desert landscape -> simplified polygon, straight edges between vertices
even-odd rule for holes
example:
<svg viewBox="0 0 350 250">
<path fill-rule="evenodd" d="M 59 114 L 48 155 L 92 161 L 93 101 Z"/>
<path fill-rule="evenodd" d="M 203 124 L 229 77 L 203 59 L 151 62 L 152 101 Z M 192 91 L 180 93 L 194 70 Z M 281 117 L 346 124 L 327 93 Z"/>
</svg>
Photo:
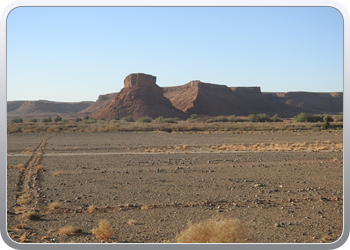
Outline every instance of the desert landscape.
<svg viewBox="0 0 350 250">
<path fill-rule="evenodd" d="M 243 132 L 238 134 L 230 132 L 181 132 L 177 133 L 155 132 L 81 133 L 8 134 L 8 167 L 7 171 L 8 189 L 8 233 L 13 240 L 19 242 L 81 242 L 86 243 L 101 242 L 92 231 L 103 220 L 107 220 L 113 230 L 107 242 L 131 243 L 175 243 L 177 235 L 191 224 L 212 219 L 238 219 L 246 233 L 243 242 L 302 242 L 315 243 L 336 241 L 342 235 L 343 221 L 343 192 L 342 131 L 317 131 Z M 29 213 L 35 213 L 39 217 L 31 218 Z M 70 226 L 72 231 L 65 232 Z"/>
<path fill-rule="evenodd" d="M 156 85 L 156 77 L 144 74 L 130 74 L 125 78 L 124 87 L 120 92 L 100 96 L 96 102 L 68 103 L 58 103 L 46 101 L 31 102 L 19 101 L 8 103 L 7 170 L 7 227 L 9 236 L 18 243 L 154 243 L 201 242 L 272 243 L 328 243 L 336 241 L 343 233 L 343 148 L 342 93 L 262 93 L 259 87 L 231 87 L 194 81 L 181 86 L 162 88 Z M 223 234 L 228 231 L 228 238 L 214 238 Z"/>
</svg>

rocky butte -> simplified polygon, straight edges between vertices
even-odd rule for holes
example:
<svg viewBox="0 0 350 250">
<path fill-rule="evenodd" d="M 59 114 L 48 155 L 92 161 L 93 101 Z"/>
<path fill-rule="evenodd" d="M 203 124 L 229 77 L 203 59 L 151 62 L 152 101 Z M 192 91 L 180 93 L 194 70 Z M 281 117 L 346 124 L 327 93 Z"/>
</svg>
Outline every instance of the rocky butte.
<svg viewBox="0 0 350 250">
<path fill-rule="evenodd" d="M 177 117 L 183 119 L 187 118 L 189 116 L 173 106 L 169 99 L 163 96 L 163 89 L 156 84 L 156 77 L 151 75 L 140 73 L 135 73 L 127 76 L 124 81 L 124 88 L 112 97 L 110 102 L 94 112 L 90 114 L 91 117 L 102 118 L 109 120 L 115 117 L 131 117 L 135 119 L 138 119 L 144 116 L 148 116 L 155 118 L 160 116 L 169 117 Z"/>
</svg>

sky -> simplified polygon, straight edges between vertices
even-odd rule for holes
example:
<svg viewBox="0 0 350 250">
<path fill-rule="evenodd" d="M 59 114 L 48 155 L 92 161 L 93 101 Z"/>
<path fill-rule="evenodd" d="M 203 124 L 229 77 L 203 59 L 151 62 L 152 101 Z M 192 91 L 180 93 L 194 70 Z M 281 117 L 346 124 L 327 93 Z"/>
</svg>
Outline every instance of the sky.
<svg viewBox="0 0 350 250">
<path fill-rule="evenodd" d="M 120 91 L 124 87 L 123 82 L 126 76 L 132 73 L 144 73 L 156 76 L 158 85 L 162 87 L 183 85 L 193 80 L 230 86 L 260 86 L 262 92 L 286 92 L 291 91 L 336 92 L 343 91 L 343 20 L 339 11 L 330 7 L 19 7 L 10 12 L 7 21 L 7 100 L 45 100 L 69 102 L 94 101 L 101 95 Z"/>
</svg>

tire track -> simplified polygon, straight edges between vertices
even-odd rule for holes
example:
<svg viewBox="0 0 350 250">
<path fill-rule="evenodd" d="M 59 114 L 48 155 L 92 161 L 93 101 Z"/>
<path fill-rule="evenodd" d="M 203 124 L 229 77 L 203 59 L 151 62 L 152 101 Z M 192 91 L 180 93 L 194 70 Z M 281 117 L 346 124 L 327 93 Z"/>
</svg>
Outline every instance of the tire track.
<svg viewBox="0 0 350 250">
<path fill-rule="evenodd" d="M 43 156 L 43 152 L 45 147 L 48 140 L 52 135 L 49 135 L 42 139 L 42 140 L 38 146 L 36 147 L 27 163 L 25 164 L 25 168 L 20 177 L 18 185 L 19 190 L 16 198 L 17 201 L 12 208 L 14 209 L 19 206 L 21 206 L 20 213 L 28 212 L 32 210 L 37 210 L 39 205 L 40 205 L 39 198 L 40 183 L 39 182 L 41 169 L 36 167 L 40 165 Z"/>
</svg>

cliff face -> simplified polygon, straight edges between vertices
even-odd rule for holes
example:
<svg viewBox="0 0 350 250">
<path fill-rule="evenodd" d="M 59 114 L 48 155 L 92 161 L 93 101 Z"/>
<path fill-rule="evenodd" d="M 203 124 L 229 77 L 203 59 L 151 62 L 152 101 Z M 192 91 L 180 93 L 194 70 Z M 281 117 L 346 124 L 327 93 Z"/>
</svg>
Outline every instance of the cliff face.
<svg viewBox="0 0 350 250">
<path fill-rule="evenodd" d="M 135 74 L 131 74 L 126 77 L 124 81 L 124 88 L 118 93 L 113 96 L 111 102 L 110 102 L 89 115 L 98 118 L 104 118 L 108 120 L 114 117 L 124 117 L 128 116 L 133 118 L 138 119 L 144 116 L 148 116 L 155 118 L 159 116 L 170 117 L 178 117 L 183 119 L 187 117 L 187 115 L 175 108 L 169 100 L 164 97 L 162 88 L 159 87 L 156 83 L 156 77 L 146 74 L 139 73 Z"/>
<path fill-rule="evenodd" d="M 272 115 L 277 113 L 283 116 L 290 114 L 294 115 L 300 113 L 301 109 L 281 103 L 275 102 L 275 101 L 265 97 L 261 92 L 260 87 L 228 87 L 224 85 L 220 85 L 200 82 L 201 81 L 192 81 L 182 86 L 163 88 L 164 96 L 168 98 L 173 104 L 177 108 L 188 114 L 193 114 L 213 116 L 224 115 L 246 115 L 258 113 L 266 113 Z"/>
</svg>

